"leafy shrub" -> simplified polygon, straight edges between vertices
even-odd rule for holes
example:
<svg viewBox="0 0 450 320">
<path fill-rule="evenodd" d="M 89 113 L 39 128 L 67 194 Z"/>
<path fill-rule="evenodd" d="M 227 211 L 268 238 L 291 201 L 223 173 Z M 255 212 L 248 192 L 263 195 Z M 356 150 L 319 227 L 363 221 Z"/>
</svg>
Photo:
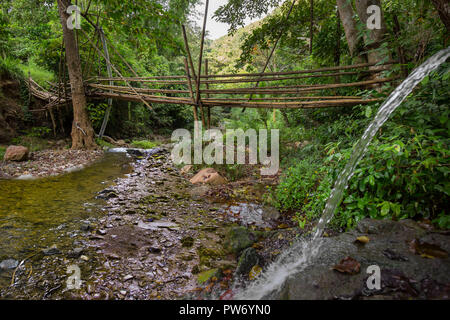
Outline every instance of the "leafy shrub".
<svg viewBox="0 0 450 320">
<path fill-rule="evenodd" d="M 449 74 L 441 71 L 426 79 L 422 88 L 416 92 L 415 96 L 398 108 L 392 117 L 385 125 L 369 147 L 366 154 L 357 167 L 350 181 L 342 202 L 333 220 L 333 224 L 338 227 L 351 228 L 360 220 L 366 217 L 377 219 L 429 219 L 442 228 L 450 228 L 450 219 L 446 208 L 449 201 L 450 184 L 449 180 L 450 166 L 448 146 L 450 141 L 448 134 L 450 126 L 448 102 L 450 98 L 448 81 L 443 81 Z M 313 130 L 313 146 L 322 147 L 322 153 L 303 152 L 299 163 L 289 168 L 274 193 L 275 203 L 282 210 L 296 210 L 302 227 L 306 219 L 310 220 L 321 214 L 334 182 L 346 163 L 353 151 L 353 145 L 359 138 L 372 113 L 367 110 L 376 109 L 375 104 L 362 111 L 367 119 L 355 117 L 355 114 L 338 119 L 334 122 L 321 124 Z M 323 142 L 330 141 L 324 148 Z"/>
</svg>

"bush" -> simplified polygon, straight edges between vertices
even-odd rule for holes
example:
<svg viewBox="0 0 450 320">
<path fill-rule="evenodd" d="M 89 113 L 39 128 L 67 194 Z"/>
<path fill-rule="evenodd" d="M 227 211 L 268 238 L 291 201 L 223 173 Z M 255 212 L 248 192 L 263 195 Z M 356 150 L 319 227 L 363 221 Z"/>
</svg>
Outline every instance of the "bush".
<svg viewBox="0 0 450 320">
<path fill-rule="evenodd" d="M 450 228 L 450 217 L 446 209 L 449 201 L 450 184 L 449 180 L 450 166 L 448 146 L 450 141 L 448 134 L 450 126 L 448 101 L 450 100 L 448 81 L 443 81 L 449 74 L 441 71 L 426 79 L 422 88 L 412 97 L 396 110 L 392 118 L 385 125 L 369 147 L 366 154 L 357 167 L 346 191 L 332 223 L 338 227 L 351 228 L 360 220 L 366 217 L 397 220 L 411 218 L 417 220 L 426 219 L 431 220 L 441 228 Z M 295 165 L 290 167 L 273 194 L 276 206 L 281 210 L 296 210 L 301 225 L 321 214 L 334 182 L 353 152 L 353 145 L 361 135 L 369 117 L 375 113 L 367 112 L 376 109 L 376 104 L 362 109 L 367 119 L 353 115 L 340 117 L 333 122 L 320 125 L 312 130 L 312 149 L 322 149 L 322 152 L 305 152 L 306 148 L 302 149 L 302 154 L 298 156 L 301 160 Z M 323 147 L 323 141 L 330 141 L 330 136 L 333 140 Z"/>
</svg>

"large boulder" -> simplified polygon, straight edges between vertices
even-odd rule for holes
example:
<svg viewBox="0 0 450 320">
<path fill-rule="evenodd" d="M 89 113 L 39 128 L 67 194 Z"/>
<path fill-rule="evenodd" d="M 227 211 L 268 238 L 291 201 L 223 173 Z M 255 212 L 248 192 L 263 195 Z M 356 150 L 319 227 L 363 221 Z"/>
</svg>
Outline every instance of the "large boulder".
<svg viewBox="0 0 450 320">
<path fill-rule="evenodd" d="M 446 257 L 423 255 L 412 252 L 411 245 L 416 238 L 419 243 L 425 243 L 425 248 L 439 248 L 445 252 L 450 252 L 450 237 L 444 232 L 422 230 L 418 224 L 410 220 L 398 222 L 386 220 L 378 220 L 366 219 L 361 221 L 355 230 L 333 237 L 323 238 L 319 254 L 310 257 L 305 267 L 287 277 L 279 291 L 267 292 L 264 298 L 301 300 L 306 299 L 356 299 L 410 299 L 449 299 L 450 295 L 448 284 L 450 283 L 450 259 Z M 355 274 L 344 273 L 336 271 L 333 267 L 346 257 L 351 257 L 360 263 L 360 272 Z M 377 265 L 381 271 L 381 290 L 369 290 L 366 283 L 369 276 L 368 266 Z M 298 247 L 292 253 L 296 260 L 304 259 L 313 248 L 306 248 Z M 355 240 L 361 236 L 366 236 L 371 239 L 366 245 Z"/>
<path fill-rule="evenodd" d="M 21 146 L 16 146 L 12 145 L 7 148 L 7 149 L 4 156 L 4 160 L 7 161 L 24 161 L 28 160 L 29 151 L 28 148 Z"/>
<path fill-rule="evenodd" d="M 212 168 L 206 168 L 197 173 L 190 181 L 193 184 L 205 183 L 213 185 L 217 185 L 226 184 L 227 182 L 225 178 L 224 178 Z"/>
</svg>

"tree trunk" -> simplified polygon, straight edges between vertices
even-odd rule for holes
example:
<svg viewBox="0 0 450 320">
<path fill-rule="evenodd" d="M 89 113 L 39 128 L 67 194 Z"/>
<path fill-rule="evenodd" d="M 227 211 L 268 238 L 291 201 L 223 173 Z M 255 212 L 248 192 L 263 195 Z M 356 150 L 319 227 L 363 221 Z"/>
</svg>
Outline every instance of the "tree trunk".
<svg viewBox="0 0 450 320">
<path fill-rule="evenodd" d="M 58 0 L 58 6 L 61 23 L 63 31 L 63 36 L 65 44 L 67 64 L 71 88 L 73 108 L 73 113 L 74 117 L 72 127 L 72 149 L 93 149 L 97 147 L 94 138 L 94 131 L 90 122 L 86 108 L 86 99 L 83 82 L 81 64 L 76 38 L 74 30 L 68 29 L 67 22 L 69 16 L 65 10 L 71 5 L 70 0 Z"/>
<path fill-rule="evenodd" d="M 360 56 L 360 52 L 361 44 L 358 38 L 358 34 L 356 25 L 356 21 L 354 19 L 354 11 L 351 4 L 351 1 L 347 0 L 337 0 L 337 5 L 347 41 L 351 57 L 355 58 L 356 63 L 365 63 L 364 58 Z"/>
<path fill-rule="evenodd" d="M 355 0 L 356 10 L 361 22 L 367 27 L 367 22 L 370 15 L 367 12 L 368 6 L 375 5 L 379 7 L 381 11 L 381 22 L 381 28 L 379 29 L 375 28 L 367 33 L 364 33 L 364 39 L 366 50 L 368 50 L 368 63 L 377 63 L 388 57 L 388 52 L 379 49 L 385 37 L 386 31 L 386 27 L 383 12 L 381 9 L 381 5 L 380 0 Z"/>
<path fill-rule="evenodd" d="M 314 0 L 310 0 L 310 54 L 311 56 L 313 52 L 313 48 L 314 30 Z"/>
<path fill-rule="evenodd" d="M 447 35 L 445 40 L 447 44 L 450 37 L 449 35 L 450 33 L 450 4 L 448 0 L 432 0 L 432 2 L 439 14 L 441 20 L 445 26 L 447 30 Z"/>
</svg>

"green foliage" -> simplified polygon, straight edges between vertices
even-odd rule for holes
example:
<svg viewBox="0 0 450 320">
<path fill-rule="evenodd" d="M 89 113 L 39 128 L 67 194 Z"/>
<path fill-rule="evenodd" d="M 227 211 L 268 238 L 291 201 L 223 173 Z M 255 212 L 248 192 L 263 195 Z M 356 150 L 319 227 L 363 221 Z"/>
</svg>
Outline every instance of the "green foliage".
<svg viewBox="0 0 450 320">
<path fill-rule="evenodd" d="M 4 147 L 0 146 L 0 160 L 3 160 L 5 152 L 6 152 L 6 147 Z"/>
<path fill-rule="evenodd" d="M 26 135 L 29 137 L 43 138 L 48 137 L 49 134 L 52 130 L 50 128 L 46 127 L 32 127 L 31 129 Z"/>
<path fill-rule="evenodd" d="M 158 143 L 152 141 L 146 140 L 133 140 L 131 144 L 131 146 L 135 148 L 146 149 L 152 149 L 158 146 Z"/>
<path fill-rule="evenodd" d="M 312 163 L 307 160 L 302 160 L 296 165 L 289 168 L 282 178 L 280 183 L 277 187 L 275 191 L 277 201 L 276 204 L 277 208 L 283 210 L 289 210 L 301 208 L 310 202 L 315 196 L 317 187 L 324 177 L 325 169 L 318 163 Z"/>
<path fill-rule="evenodd" d="M 3 58 L 0 57 L 0 75 L 6 76 L 9 78 L 17 80 L 23 80 L 24 78 L 24 74 L 22 70 L 17 66 L 17 61 L 9 57 Z"/>
<path fill-rule="evenodd" d="M 98 146 L 102 147 L 104 149 L 114 148 L 114 145 L 113 145 L 102 139 L 96 138 L 96 140 L 95 140 Z"/>
<path fill-rule="evenodd" d="M 448 64 L 423 82 L 423 87 L 400 107 L 382 129 L 380 134 L 369 147 L 366 154 L 356 169 L 333 222 L 336 227 L 351 228 L 360 220 L 365 217 L 377 219 L 429 219 L 441 227 L 449 228 L 449 216 L 446 210 L 450 192 L 449 173 L 449 153 L 450 111 L 448 107 L 450 84 L 445 80 L 448 76 Z M 282 177 L 279 185 L 274 191 L 275 204 L 281 209 L 297 211 L 301 225 L 321 215 L 333 183 L 352 153 L 352 147 L 375 112 L 377 105 L 362 108 L 359 116 L 355 113 L 338 117 L 331 123 L 324 123 L 310 131 L 305 131 L 304 137 L 313 141 L 311 145 L 304 147 L 296 165 L 290 167 Z M 309 152 L 316 147 L 324 146 L 321 152 Z"/>
<path fill-rule="evenodd" d="M 28 148 L 30 152 L 34 152 L 44 150 L 48 148 L 48 140 L 41 138 L 43 137 L 38 137 L 31 135 L 23 135 L 25 136 L 20 136 L 12 139 L 10 144 L 24 146 Z"/>
</svg>

